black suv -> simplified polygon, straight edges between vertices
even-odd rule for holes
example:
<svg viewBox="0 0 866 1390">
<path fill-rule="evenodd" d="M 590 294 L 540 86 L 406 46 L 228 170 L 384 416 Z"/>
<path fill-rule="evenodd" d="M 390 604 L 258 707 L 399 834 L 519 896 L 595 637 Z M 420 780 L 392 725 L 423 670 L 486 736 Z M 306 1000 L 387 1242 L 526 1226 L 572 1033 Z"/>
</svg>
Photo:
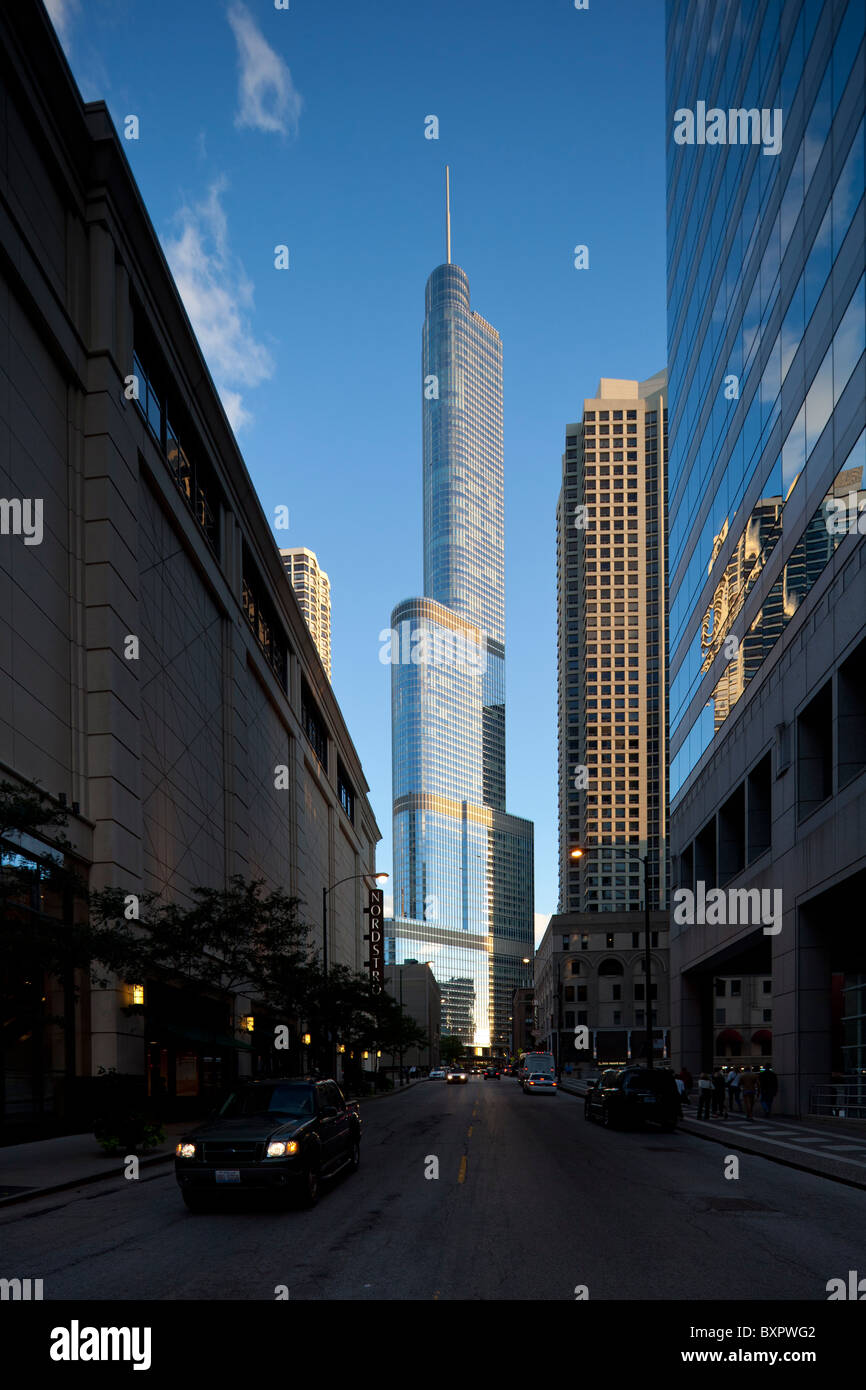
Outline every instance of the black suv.
<svg viewBox="0 0 866 1390">
<path fill-rule="evenodd" d="M 360 1162 L 360 1121 L 357 1102 L 347 1102 L 335 1081 L 292 1078 L 272 1078 L 239 1083 L 209 1120 L 180 1139 L 176 1146 L 175 1174 L 186 1206 L 194 1211 L 206 1208 L 217 1197 L 241 1190 L 259 1189 L 287 1195 L 298 1193 L 305 1205 L 312 1206 L 318 1198 L 320 1180 L 333 1175 L 345 1168 L 355 1172 Z"/>
<path fill-rule="evenodd" d="M 588 1083 L 584 1109 L 585 1119 L 590 1120 L 598 1113 L 605 1127 L 634 1126 L 652 1120 L 668 1131 L 675 1129 L 679 1111 L 678 1092 L 673 1074 L 667 1070 L 634 1066 L 618 1070 L 606 1070 L 598 1081 Z"/>
</svg>

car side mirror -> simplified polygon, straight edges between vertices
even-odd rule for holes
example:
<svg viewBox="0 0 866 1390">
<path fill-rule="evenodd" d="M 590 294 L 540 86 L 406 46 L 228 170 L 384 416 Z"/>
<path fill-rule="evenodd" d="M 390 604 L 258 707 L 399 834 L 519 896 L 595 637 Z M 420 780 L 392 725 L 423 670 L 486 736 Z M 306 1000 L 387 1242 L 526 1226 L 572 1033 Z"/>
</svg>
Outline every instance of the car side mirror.
<svg viewBox="0 0 866 1390">
<path fill-rule="evenodd" d="M 338 1112 L 336 1106 L 329 1105 L 321 1108 L 319 1113 L 321 1118 L 331 1118 L 336 1116 Z"/>
<path fill-rule="evenodd" d="M 597 1082 L 592 1080 L 587 1082 L 587 1089 L 595 1089 L 597 1086 Z"/>
</svg>

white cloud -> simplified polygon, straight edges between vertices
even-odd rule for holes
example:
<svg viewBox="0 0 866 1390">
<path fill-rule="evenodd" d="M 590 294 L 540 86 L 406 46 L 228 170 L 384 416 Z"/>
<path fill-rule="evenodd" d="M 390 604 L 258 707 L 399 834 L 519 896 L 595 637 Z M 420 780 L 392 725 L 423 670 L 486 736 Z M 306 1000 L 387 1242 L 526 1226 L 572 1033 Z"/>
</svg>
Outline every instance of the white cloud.
<svg viewBox="0 0 866 1390">
<path fill-rule="evenodd" d="M 251 419 L 237 387 L 254 388 L 273 375 L 274 362 L 266 347 L 255 339 L 248 319 L 253 310 L 254 288 L 237 257 L 231 253 L 225 214 L 220 200 L 227 184 L 220 178 L 210 188 L 206 200 L 193 206 L 184 206 L 177 215 L 178 234 L 165 242 L 166 256 L 193 327 L 218 388 L 232 427 L 238 430 Z"/>
<path fill-rule="evenodd" d="M 45 0 L 45 6 L 58 37 L 63 46 L 67 47 L 69 43 L 71 26 L 73 18 L 79 9 L 79 0 Z"/>
<path fill-rule="evenodd" d="M 239 65 L 239 109 L 235 118 L 235 125 L 288 135 L 296 133 L 303 99 L 296 90 L 288 66 L 268 44 L 243 3 L 233 3 L 227 16 L 237 42 Z"/>
</svg>

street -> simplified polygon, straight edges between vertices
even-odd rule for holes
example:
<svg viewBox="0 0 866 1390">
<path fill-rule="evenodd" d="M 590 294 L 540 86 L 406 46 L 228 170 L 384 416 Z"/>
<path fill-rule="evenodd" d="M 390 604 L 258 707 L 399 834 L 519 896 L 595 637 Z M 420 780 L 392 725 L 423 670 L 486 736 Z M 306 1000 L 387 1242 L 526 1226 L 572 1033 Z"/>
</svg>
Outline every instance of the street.
<svg viewBox="0 0 866 1390">
<path fill-rule="evenodd" d="M 0 1217 L 5 1268 L 44 1281 L 44 1300 L 273 1300 L 282 1284 L 291 1300 L 575 1300 L 577 1287 L 585 1284 L 590 1300 L 826 1300 L 826 1281 L 863 1266 L 866 1193 L 741 1153 L 739 1180 L 725 1179 L 725 1147 L 683 1133 L 611 1132 L 584 1121 L 582 1099 L 568 1094 L 526 1097 L 514 1079 L 473 1079 L 461 1087 L 433 1080 L 362 1107 L 364 1130 L 360 1171 L 325 1184 L 318 1206 L 310 1211 L 250 1207 L 191 1216 L 182 1205 L 171 1164 L 144 1170 L 138 1182 L 118 1178 L 9 1208 Z M 432 1158 L 438 1160 L 439 1178 L 427 1178 Z"/>
</svg>

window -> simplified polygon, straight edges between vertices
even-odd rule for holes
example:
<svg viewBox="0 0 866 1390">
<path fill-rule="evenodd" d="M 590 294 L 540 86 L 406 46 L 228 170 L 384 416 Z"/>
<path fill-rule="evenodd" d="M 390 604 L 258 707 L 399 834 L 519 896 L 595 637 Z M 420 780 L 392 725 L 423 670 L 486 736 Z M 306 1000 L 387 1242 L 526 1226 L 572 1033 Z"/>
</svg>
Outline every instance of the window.
<svg viewBox="0 0 866 1390">
<path fill-rule="evenodd" d="M 575 998 L 575 986 L 565 986 L 565 998 L 566 1002 L 573 1002 Z"/>
<path fill-rule="evenodd" d="M 169 421 L 164 389 L 155 387 L 155 379 L 165 380 L 168 374 L 161 365 L 158 350 L 149 341 L 140 316 L 136 325 L 136 347 L 133 353 L 133 372 L 137 380 L 138 397 L 133 399 L 189 508 L 201 528 L 212 551 L 217 555 L 219 546 L 219 506 L 221 491 L 213 469 L 190 421 L 185 417 L 179 404 L 174 401 L 171 418 L 182 426 L 181 434 L 188 447 L 182 445 L 173 424 Z M 176 416 L 179 411 L 181 415 L 179 422 Z"/>
<path fill-rule="evenodd" d="M 323 768 L 327 769 L 327 758 L 328 740 L 327 729 L 305 678 L 302 682 L 301 713 L 301 720 L 304 731 L 313 749 Z"/>
<path fill-rule="evenodd" d="M 261 650 L 285 691 L 287 682 L 287 644 L 273 608 L 263 594 L 263 586 L 246 547 L 244 545 L 242 576 L 242 606 L 246 619 Z"/>
<path fill-rule="evenodd" d="M 338 795 L 342 806 L 350 821 L 354 823 L 355 801 L 355 793 L 354 788 L 346 773 L 342 760 L 338 758 L 337 785 Z"/>
<path fill-rule="evenodd" d="M 726 993 L 726 980 L 717 979 L 715 982 L 715 991 L 716 997 L 725 997 Z"/>
<path fill-rule="evenodd" d="M 726 1023 L 726 1011 L 723 1007 L 715 1010 L 715 1020 L 717 1025 Z"/>
<path fill-rule="evenodd" d="M 772 979 L 764 979 L 762 982 L 762 991 L 765 995 L 771 993 L 772 989 Z"/>
<path fill-rule="evenodd" d="M 738 979 L 732 979 L 730 993 L 732 998 L 741 996 L 741 988 L 742 982 Z"/>
</svg>

